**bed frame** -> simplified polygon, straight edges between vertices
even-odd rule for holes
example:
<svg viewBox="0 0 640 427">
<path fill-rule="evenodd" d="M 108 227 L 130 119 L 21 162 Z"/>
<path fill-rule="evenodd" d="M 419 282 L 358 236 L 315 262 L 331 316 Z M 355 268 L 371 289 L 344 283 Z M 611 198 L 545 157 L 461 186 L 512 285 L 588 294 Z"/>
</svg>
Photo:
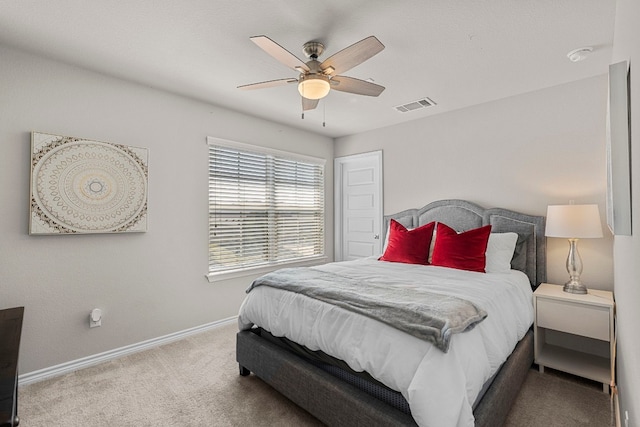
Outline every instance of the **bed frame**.
<svg viewBox="0 0 640 427">
<path fill-rule="evenodd" d="M 250 331 L 240 331 L 237 335 L 236 357 L 240 367 L 240 375 L 247 375 L 252 372 L 285 396 L 326 424 L 332 426 L 386 426 L 390 425 L 413 426 L 417 425 L 412 417 L 328 373 L 304 359 L 264 339 Z M 486 209 L 465 200 L 443 200 L 431 203 L 419 209 L 411 209 L 383 217 L 385 233 L 392 218 L 409 228 L 415 228 L 433 221 L 443 222 L 458 231 L 462 231 L 490 224 L 493 232 L 515 232 L 519 235 L 511 267 L 522 271 L 528 276 L 533 289 L 546 280 L 546 243 L 544 235 L 545 218 L 541 216 L 532 216 L 500 208 Z M 476 426 L 499 426 L 503 424 L 533 361 L 533 335 L 531 329 L 520 342 L 495 376 L 474 410 Z"/>
</svg>

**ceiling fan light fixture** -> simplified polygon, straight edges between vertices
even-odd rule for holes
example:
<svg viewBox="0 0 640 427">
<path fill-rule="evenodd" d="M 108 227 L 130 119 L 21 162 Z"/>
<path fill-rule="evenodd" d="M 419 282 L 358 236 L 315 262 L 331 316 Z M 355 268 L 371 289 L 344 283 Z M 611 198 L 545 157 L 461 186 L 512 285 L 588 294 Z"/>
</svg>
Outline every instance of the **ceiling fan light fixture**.
<svg viewBox="0 0 640 427">
<path fill-rule="evenodd" d="M 298 86 L 298 91 L 303 98 L 314 100 L 324 98 L 330 92 L 330 86 L 329 79 L 327 76 L 319 74 L 309 74 L 301 77 Z"/>
</svg>

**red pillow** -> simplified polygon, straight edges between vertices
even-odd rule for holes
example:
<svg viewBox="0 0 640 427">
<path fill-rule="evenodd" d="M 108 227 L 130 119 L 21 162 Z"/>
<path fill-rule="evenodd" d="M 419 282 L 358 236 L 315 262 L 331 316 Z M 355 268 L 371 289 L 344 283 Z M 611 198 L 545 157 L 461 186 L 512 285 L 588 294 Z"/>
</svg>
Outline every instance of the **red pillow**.
<svg viewBox="0 0 640 427">
<path fill-rule="evenodd" d="M 432 259 L 432 265 L 459 269 L 480 272 L 485 272 L 486 256 L 486 251 L 489 237 L 491 230 L 491 225 L 489 225 L 459 233 L 447 225 L 439 222 L 436 231 L 436 237 Z"/>
<path fill-rule="evenodd" d="M 389 229 L 389 237 L 387 246 L 383 255 L 379 260 L 414 264 L 428 264 L 428 258 L 431 240 L 436 222 L 432 222 L 412 230 L 408 230 L 401 224 L 391 218 Z"/>
</svg>

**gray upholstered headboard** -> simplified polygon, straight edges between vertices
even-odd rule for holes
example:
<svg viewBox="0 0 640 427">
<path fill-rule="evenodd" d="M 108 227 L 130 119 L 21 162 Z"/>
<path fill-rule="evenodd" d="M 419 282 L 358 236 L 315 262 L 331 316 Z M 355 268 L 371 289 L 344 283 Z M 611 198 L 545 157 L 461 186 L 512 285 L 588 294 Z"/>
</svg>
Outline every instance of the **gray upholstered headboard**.
<svg viewBox="0 0 640 427">
<path fill-rule="evenodd" d="M 433 221 L 442 222 L 460 232 L 490 224 L 492 225 L 492 232 L 514 232 L 519 235 L 514 256 L 511 263 L 513 268 L 524 272 L 528 276 L 533 289 L 546 280 L 546 242 L 544 234 L 545 220 L 544 216 L 534 216 L 500 208 L 485 209 L 478 205 L 464 200 L 441 200 L 429 204 L 419 209 L 410 209 L 394 214 L 384 216 L 383 234 L 387 232 L 390 219 L 394 219 L 408 228 L 415 228 Z"/>
</svg>

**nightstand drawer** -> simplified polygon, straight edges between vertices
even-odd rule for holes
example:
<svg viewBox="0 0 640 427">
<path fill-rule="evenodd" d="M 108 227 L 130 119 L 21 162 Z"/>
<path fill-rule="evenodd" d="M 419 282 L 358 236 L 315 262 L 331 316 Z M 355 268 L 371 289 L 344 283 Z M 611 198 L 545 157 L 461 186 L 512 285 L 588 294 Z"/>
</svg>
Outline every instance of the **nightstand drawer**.
<svg viewBox="0 0 640 427">
<path fill-rule="evenodd" d="M 561 301 L 543 298 L 537 298 L 537 311 L 536 316 L 537 326 L 606 341 L 610 341 L 610 327 L 609 320 L 610 312 L 608 307 L 604 307 L 575 303 L 568 301 Z"/>
</svg>

